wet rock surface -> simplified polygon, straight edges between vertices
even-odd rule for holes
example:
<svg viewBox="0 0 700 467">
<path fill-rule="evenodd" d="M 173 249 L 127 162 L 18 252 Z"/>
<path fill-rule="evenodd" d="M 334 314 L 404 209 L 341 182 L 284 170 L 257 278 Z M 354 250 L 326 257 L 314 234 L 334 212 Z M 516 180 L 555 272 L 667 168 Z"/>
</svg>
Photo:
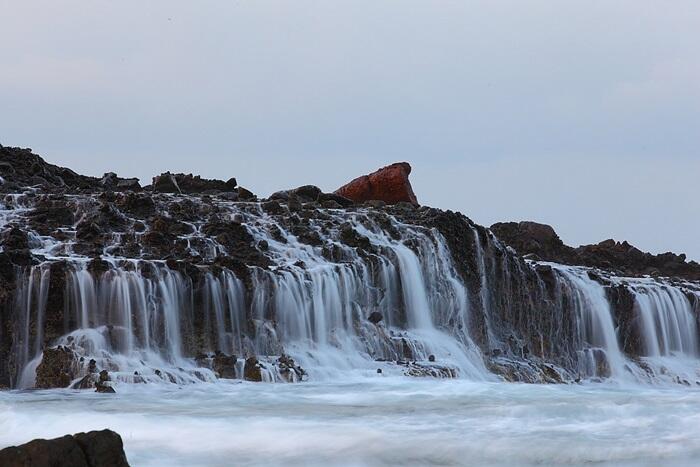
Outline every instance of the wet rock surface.
<svg viewBox="0 0 700 467">
<path fill-rule="evenodd" d="M 563 272 L 551 265 L 524 261 L 524 257 L 593 266 L 584 279 L 601 285 L 610 304 L 622 351 L 632 359 L 647 351 L 632 288 L 616 276 L 675 272 L 680 277 L 694 279 L 695 263 L 687 263 L 682 255 L 647 255 L 616 241 L 575 249 L 565 246 L 551 227 L 535 223 L 497 224 L 490 230 L 476 224 L 461 213 L 418 206 L 407 179 L 411 168 L 398 164 L 352 182 L 356 187 L 330 195 L 312 184 L 278 192 L 259 202 L 234 181 L 208 180 L 191 175 L 165 173 L 150 187 L 141 188 L 110 173 L 100 179 L 78 176 L 29 156 L 49 183 L 33 190 L 19 189 L 4 199 L 8 221 L 0 233 L 0 387 L 16 387 L 23 367 L 43 349 L 44 358 L 37 368 L 37 388 L 66 387 L 74 380 L 77 388 L 111 392 L 115 382 L 186 381 L 239 378 L 251 381 L 302 381 L 307 374 L 286 352 L 282 336 L 290 330 L 337 345 L 335 329 L 345 326 L 372 350 L 370 357 L 407 366 L 400 370 L 412 376 L 454 377 L 455 369 L 408 333 L 393 332 L 412 326 L 407 301 L 423 306 L 413 293 L 438 276 L 450 279 L 430 282 L 428 304 L 435 329 L 473 342 L 482 354 L 485 367 L 507 380 L 535 382 L 574 382 L 584 370 L 601 377 L 611 373 L 598 354 L 579 352 L 587 343 L 581 338 L 575 291 Z M 155 368 L 137 361 L 138 371 L 120 371 L 108 357 L 91 366 L 71 352 L 86 352 L 76 341 L 56 347 L 61 338 L 82 327 L 92 328 L 114 353 L 125 352 L 129 344 L 158 346 L 192 361 L 196 368 Z M 335 301 L 324 310 L 331 315 L 345 306 L 342 319 L 334 318 L 332 330 L 316 328 L 314 299 Z M 686 294 L 696 316 L 700 311 L 696 285 L 680 281 L 673 283 Z M 410 254 L 423 269 L 418 279 L 401 276 L 401 268 L 411 267 Z M 9 158 L 4 170 L 30 173 L 28 165 Z M 463 299 L 469 320 L 446 311 L 457 305 Z M 463 295 L 450 285 L 452 280 L 464 284 Z M 313 316 L 308 323 L 295 322 L 306 314 Z M 33 287 L 30 295 L 17 284 Z M 176 322 L 167 312 L 177 309 Z M 579 369 L 584 358 L 591 368 Z M 36 312 L 39 300 L 46 305 Z"/>
<path fill-rule="evenodd" d="M 4 467 L 125 467 L 129 466 L 123 447 L 123 443 L 119 434 L 107 429 L 106 430 L 75 434 L 49 440 L 37 439 L 22 445 L 10 447 L 0 450 L 0 464 Z"/>
<path fill-rule="evenodd" d="M 261 369 L 262 365 L 256 357 L 250 357 L 246 359 L 244 369 L 244 380 L 254 382 L 259 382 L 263 381 Z"/>
<path fill-rule="evenodd" d="M 69 386 L 73 379 L 77 377 L 79 371 L 78 364 L 78 358 L 73 351 L 66 347 L 60 346 L 59 347 L 46 349 L 44 351 L 42 360 L 36 371 L 36 387 L 41 389 L 60 388 L 64 388 Z"/>
</svg>

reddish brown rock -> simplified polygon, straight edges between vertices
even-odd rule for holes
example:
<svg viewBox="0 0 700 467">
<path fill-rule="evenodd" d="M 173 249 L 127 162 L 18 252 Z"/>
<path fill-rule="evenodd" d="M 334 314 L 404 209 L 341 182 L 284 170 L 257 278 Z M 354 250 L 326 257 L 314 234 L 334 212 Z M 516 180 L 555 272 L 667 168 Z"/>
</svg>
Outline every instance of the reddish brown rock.
<svg viewBox="0 0 700 467">
<path fill-rule="evenodd" d="M 373 200 L 380 200 L 390 204 L 395 204 L 401 202 L 407 202 L 417 205 L 418 203 L 409 180 L 409 175 L 411 171 L 411 166 L 406 162 L 399 162 L 382 168 L 371 174 L 362 176 L 353 180 L 335 191 L 335 194 L 342 196 L 356 202 L 363 202 Z"/>
</svg>

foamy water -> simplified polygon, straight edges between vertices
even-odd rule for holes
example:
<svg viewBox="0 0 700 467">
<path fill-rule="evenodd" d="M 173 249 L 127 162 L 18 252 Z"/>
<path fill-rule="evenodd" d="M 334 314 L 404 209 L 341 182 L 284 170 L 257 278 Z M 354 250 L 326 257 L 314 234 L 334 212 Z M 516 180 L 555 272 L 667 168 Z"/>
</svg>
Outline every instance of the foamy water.
<svg viewBox="0 0 700 467">
<path fill-rule="evenodd" d="M 129 461 L 136 466 L 313 465 L 634 465 L 696 465 L 700 455 L 700 389 L 602 385 L 529 385 L 376 376 L 343 383 L 262 384 L 235 382 L 181 386 L 171 385 L 119 385 L 117 394 L 111 395 L 65 390 L 0 392 L 0 447 L 24 442 L 37 437 L 49 437 L 108 427 L 122 434 Z"/>
</svg>

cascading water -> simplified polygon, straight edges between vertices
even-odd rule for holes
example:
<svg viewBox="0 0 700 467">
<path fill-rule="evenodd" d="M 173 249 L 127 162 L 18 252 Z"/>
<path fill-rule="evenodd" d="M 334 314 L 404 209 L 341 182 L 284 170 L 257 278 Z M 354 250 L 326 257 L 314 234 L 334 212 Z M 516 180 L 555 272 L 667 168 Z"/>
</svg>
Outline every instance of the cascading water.
<svg viewBox="0 0 700 467">
<path fill-rule="evenodd" d="M 16 371 L 12 386 L 32 388 L 45 346 L 67 345 L 83 358 L 83 370 L 91 359 L 122 382 L 178 382 L 215 381 L 217 370 L 204 362 L 219 354 L 236 356 L 234 376 L 243 377 L 245 358 L 260 357 L 262 380 L 287 381 L 276 359 L 287 354 L 314 379 L 339 379 L 350 372 L 374 376 L 377 370 L 415 375 L 456 376 L 475 380 L 496 379 L 491 370 L 503 375 L 503 365 L 514 365 L 532 372 L 545 372 L 547 378 L 525 378 L 516 371 L 506 379 L 539 381 L 612 378 L 618 380 L 643 379 L 634 355 L 625 355 L 620 346 L 615 314 L 602 283 L 591 278 L 586 268 L 522 261 L 488 232 L 464 221 L 462 233 L 474 248 L 459 270 L 453 257 L 460 255 L 437 228 L 371 208 L 292 210 L 256 203 L 236 203 L 217 200 L 207 204 L 196 198 L 163 196 L 163 211 L 189 211 L 172 241 L 182 245 L 181 254 L 191 262 L 162 259 L 142 246 L 152 240 L 157 227 L 128 230 L 125 226 L 142 222 L 135 216 L 110 211 L 110 241 L 99 244 L 98 261 L 79 251 L 78 228 L 64 228 L 61 239 L 29 231 L 31 251 L 40 261 L 36 265 L 18 268 L 12 315 L 17 317 L 11 353 Z M 626 285 L 634 295 L 646 357 L 698 359 L 697 322 L 693 305 L 679 287 L 657 281 L 629 280 Z M 7 201 L 0 220 L 19 225 L 31 210 L 31 200 L 16 195 Z M 251 240 L 259 257 L 241 256 L 242 244 L 230 238 L 230 232 Z M 82 218 L 88 218 L 97 207 L 93 199 L 72 199 Z M 233 257 L 234 263 L 218 260 Z"/>
<path fill-rule="evenodd" d="M 559 283 L 561 287 L 566 289 L 566 296 L 570 298 L 570 304 L 575 315 L 577 326 L 581 359 L 579 363 L 579 372 L 584 375 L 603 377 L 611 376 L 618 379 L 626 379 L 629 375 L 629 366 L 620 349 L 612 317 L 611 308 L 602 285 L 590 278 L 585 269 L 551 264 L 563 280 Z"/>
<path fill-rule="evenodd" d="M 631 288 L 634 292 L 637 312 L 640 318 L 644 345 L 646 356 L 656 357 L 661 356 L 670 356 L 679 354 L 690 357 L 698 357 L 698 327 L 691 303 L 683 292 L 676 288 L 665 285 L 638 283 L 631 283 Z"/>
</svg>

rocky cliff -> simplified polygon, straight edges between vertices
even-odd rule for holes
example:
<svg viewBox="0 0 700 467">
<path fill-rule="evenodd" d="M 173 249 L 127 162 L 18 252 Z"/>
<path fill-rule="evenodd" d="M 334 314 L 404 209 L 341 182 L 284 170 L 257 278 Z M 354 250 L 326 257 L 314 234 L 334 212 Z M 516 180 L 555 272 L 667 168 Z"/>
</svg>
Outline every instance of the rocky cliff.
<svg viewBox="0 0 700 467">
<path fill-rule="evenodd" d="M 667 359 L 697 360 L 699 293 L 693 264 L 674 256 L 668 260 L 631 253 L 623 246 L 584 254 L 563 244 L 550 227 L 533 224 L 502 224 L 486 230 L 461 214 L 418 205 L 408 182 L 408 164 L 388 167 L 333 194 L 310 185 L 281 191 L 261 200 L 234 180 L 209 180 L 189 174 L 160 174 L 149 187 L 111 173 L 94 179 L 48 164 L 27 150 L 2 148 L 3 199 L 0 214 L 0 383 L 4 387 L 77 387 L 109 392 L 122 383 L 190 383 L 228 378 L 294 382 L 312 378 L 338 378 L 351 371 L 377 375 L 376 369 L 414 376 L 459 377 L 534 382 L 572 382 L 583 379 L 624 378 L 700 385 L 694 366 L 668 368 Z M 651 267 L 662 273 L 677 271 L 676 278 L 641 277 Z"/>
<path fill-rule="evenodd" d="M 581 266 L 595 267 L 617 272 L 624 275 L 639 276 L 650 275 L 683 278 L 696 281 L 700 280 L 700 263 L 688 261 L 684 254 L 675 254 L 671 252 L 655 255 L 642 251 L 625 241 L 621 242 L 609 239 L 593 245 L 585 245 L 574 248 L 564 244 L 551 226 L 529 221 L 496 223 L 490 228 L 503 242 L 512 247 L 521 255 L 534 259 Z"/>
</svg>

